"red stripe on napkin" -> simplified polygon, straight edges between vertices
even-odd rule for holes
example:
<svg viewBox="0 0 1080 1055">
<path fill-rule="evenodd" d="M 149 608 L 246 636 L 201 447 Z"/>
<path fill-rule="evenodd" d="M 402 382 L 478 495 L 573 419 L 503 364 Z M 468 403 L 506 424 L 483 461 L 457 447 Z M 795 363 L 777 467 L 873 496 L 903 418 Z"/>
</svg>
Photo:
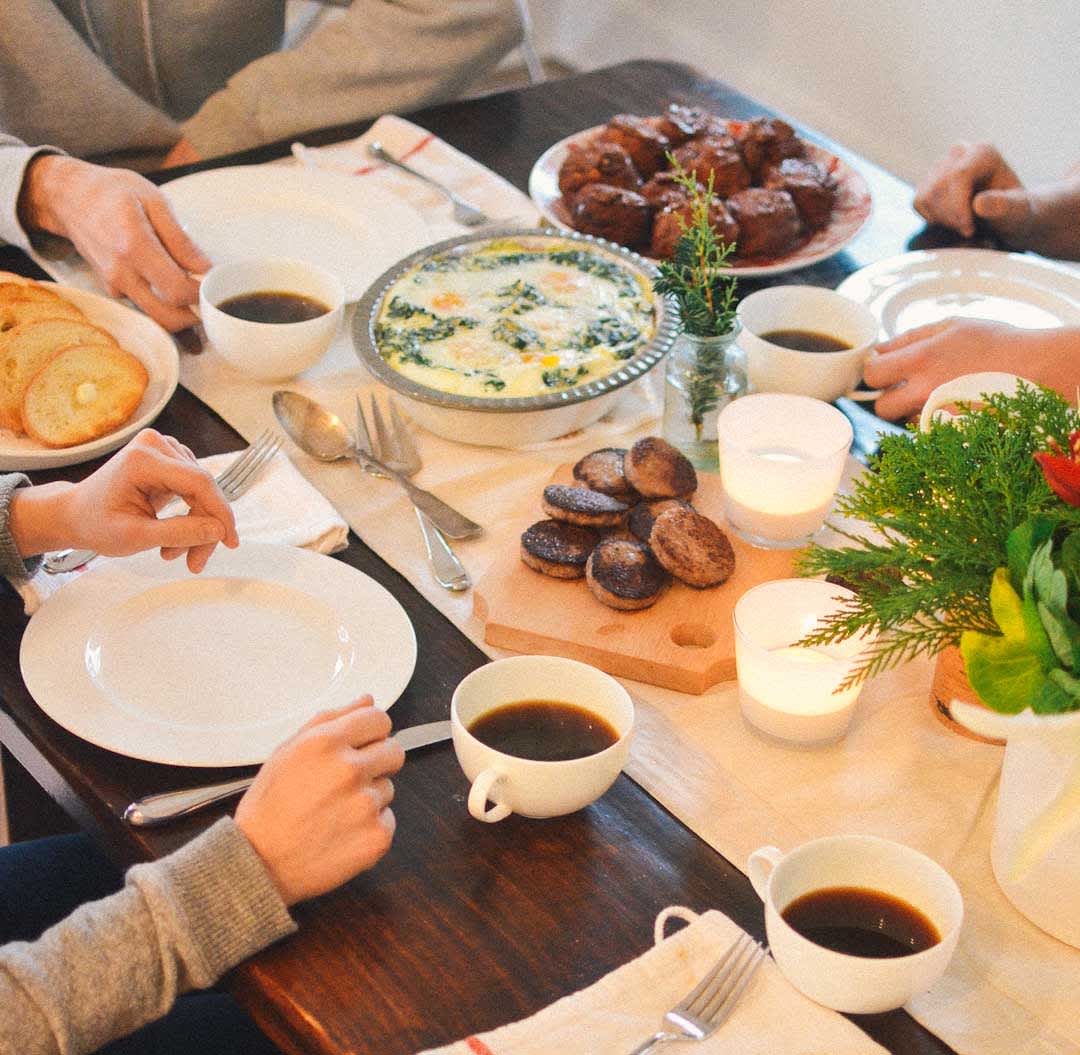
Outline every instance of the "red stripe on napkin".
<svg viewBox="0 0 1080 1055">
<path fill-rule="evenodd" d="M 477 1055 L 495 1055 L 486 1045 L 475 1036 L 469 1036 L 465 1041 L 470 1050 Z"/>
<path fill-rule="evenodd" d="M 422 150 L 432 141 L 436 138 L 434 134 L 429 133 L 406 152 L 402 156 L 399 160 L 407 160 Z M 382 167 L 378 164 L 373 164 L 360 167 L 353 172 L 354 175 L 365 175 Z"/>
</svg>

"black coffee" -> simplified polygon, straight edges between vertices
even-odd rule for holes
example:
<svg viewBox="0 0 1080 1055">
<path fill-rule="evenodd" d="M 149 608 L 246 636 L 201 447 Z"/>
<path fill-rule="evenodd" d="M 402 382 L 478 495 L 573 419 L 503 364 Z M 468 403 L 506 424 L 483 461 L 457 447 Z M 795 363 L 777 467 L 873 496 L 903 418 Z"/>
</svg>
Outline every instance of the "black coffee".
<svg viewBox="0 0 1080 1055">
<path fill-rule="evenodd" d="M 485 713 L 468 726 L 468 731 L 484 744 L 503 753 L 525 759 L 543 761 L 561 761 L 581 758 L 604 751 L 619 739 L 619 733 L 607 720 L 583 707 L 553 700 L 526 700 L 506 704 Z"/>
<path fill-rule="evenodd" d="M 758 335 L 763 340 L 793 350 L 818 353 L 850 350 L 853 346 L 850 342 L 819 332 L 800 329 L 780 329 Z"/>
<path fill-rule="evenodd" d="M 260 291 L 229 297 L 217 305 L 220 310 L 232 316 L 246 321 L 279 324 L 302 322 L 327 314 L 331 310 L 329 306 L 312 297 L 283 291 Z"/>
<path fill-rule="evenodd" d="M 941 937 L 935 925 L 918 909 L 901 899 L 873 889 L 857 887 L 835 887 L 820 889 L 799 897 L 782 911 L 782 918 L 800 934 L 819 945 L 834 951 L 869 958 L 901 957 L 923 951 L 938 943 Z"/>
</svg>

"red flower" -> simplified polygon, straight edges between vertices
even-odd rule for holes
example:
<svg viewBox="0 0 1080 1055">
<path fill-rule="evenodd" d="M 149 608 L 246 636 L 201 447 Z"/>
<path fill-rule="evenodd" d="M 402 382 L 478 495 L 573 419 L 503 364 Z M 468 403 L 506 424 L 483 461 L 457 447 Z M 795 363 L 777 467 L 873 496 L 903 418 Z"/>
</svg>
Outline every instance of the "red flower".
<svg viewBox="0 0 1080 1055">
<path fill-rule="evenodd" d="M 1066 503 L 1075 507 L 1080 507 L 1080 429 L 1071 433 L 1069 440 L 1069 456 L 1062 454 L 1057 443 L 1050 441 L 1054 453 L 1038 452 L 1033 455 L 1039 465 L 1049 486 Z"/>
</svg>

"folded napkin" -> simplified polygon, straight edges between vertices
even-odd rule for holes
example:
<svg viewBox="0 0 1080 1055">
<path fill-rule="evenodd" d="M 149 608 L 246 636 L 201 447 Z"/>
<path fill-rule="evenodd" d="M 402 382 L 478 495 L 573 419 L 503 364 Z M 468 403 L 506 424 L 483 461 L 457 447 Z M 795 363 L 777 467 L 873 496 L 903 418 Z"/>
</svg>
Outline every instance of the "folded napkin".
<svg viewBox="0 0 1080 1055">
<path fill-rule="evenodd" d="M 740 933 L 738 927 L 722 913 L 713 910 L 699 916 L 685 909 L 667 909 L 657 920 L 657 943 L 652 949 L 583 990 L 567 997 L 524 1020 L 429 1051 L 425 1055 L 563 1055 L 568 1052 L 587 1052 L 591 1055 L 624 1055 L 662 1027 L 664 1013 L 678 1003 L 701 980 Z M 871 1055 L 885 1051 L 844 1017 L 809 1001 L 787 983 L 770 957 L 757 971 L 730 1018 L 708 1039 L 680 1049 L 702 1055 L 737 1052 L 741 1055 L 824 1055 Z M 673 915 L 691 922 L 672 937 L 662 939 L 663 924 Z"/>
<path fill-rule="evenodd" d="M 322 553 L 333 553 L 347 546 L 348 526 L 332 506 L 295 468 L 284 454 L 278 453 L 262 467 L 255 482 L 232 504 L 240 539 L 307 548 Z M 23 600 L 26 613 L 31 616 L 43 602 L 75 577 L 110 558 L 98 557 L 74 572 L 51 575 L 41 569 L 30 581 L 14 585 Z M 215 476 L 237 457 L 234 452 L 203 458 L 199 463 Z"/>
</svg>

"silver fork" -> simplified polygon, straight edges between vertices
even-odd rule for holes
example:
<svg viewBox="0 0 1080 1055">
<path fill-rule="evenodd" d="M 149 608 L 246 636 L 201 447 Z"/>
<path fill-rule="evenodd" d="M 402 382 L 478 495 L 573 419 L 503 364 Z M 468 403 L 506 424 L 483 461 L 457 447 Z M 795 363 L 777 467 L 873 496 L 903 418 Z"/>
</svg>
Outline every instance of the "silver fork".
<svg viewBox="0 0 1080 1055">
<path fill-rule="evenodd" d="M 377 141 L 371 141 L 367 147 L 368 153 L 373 157 L 408 173 L 435 188 L 447 197 L 452 204 L 455 221 L 465 226 L 478 226 L 494 222 L 489 216 L 477 207 L 459 196 L 446 186 L 395 158 Z"/>
<path fill-rule="evenodd" d="M 665 1022 L 675 1029 L 662 1029 L 632 1051 L 629 1055 L 641 1055 L 662 1044 L 675 1041 L 703 1041 L 715 1032 L 731 1013 L 767 952 L 762 946 L 743 932 L 701 982 L 679 1003 L 665 1014 Z"/>
<path fill-rule="evenodd" d="M 233 502 L 248 489 L 263 466 L 276 454 L 282 443 L 282 438 L 271 429 L 266 429 L 254 442 L 225 467 L 215 480 L 227 501 Z M 96 551 L 68 549 L 47 555 L 43 563 L 46 571 L 51 574 L 72 571 L 97 556 Z M 157 512 L 160 517 L 179 507 L 181 500 L 173 498 Z"/>
<path fill-rule="evenodd" d="M 421 459 L 406 425 L 401 419 L 393 400 L 389 404 L 390 425 L 386 423 L 373 394 L 369 402 L 369 413 L 374 433 L 374 442 L 358 395 L 356 399 L 357 431 L 359 444 L 388 467 L 406 476 L 413 476 L 421 467 Z M 445 537 L 422 510 L 413 506 L 420 527 L 430 565 L 437 582 L 445 588 L 454 591 L 464 591 L 472 585 L 467 572 Z"/>
</svg>

